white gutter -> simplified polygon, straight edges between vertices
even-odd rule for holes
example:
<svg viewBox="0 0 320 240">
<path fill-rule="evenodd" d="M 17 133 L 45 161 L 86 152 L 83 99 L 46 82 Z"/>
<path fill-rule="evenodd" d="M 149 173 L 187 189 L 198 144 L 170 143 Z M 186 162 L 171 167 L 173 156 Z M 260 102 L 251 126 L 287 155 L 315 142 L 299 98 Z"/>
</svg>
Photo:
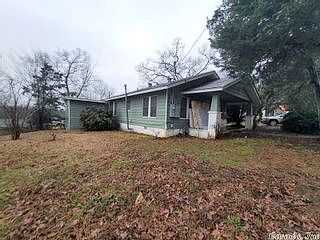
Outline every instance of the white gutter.
<svg viewBox="0 0 320 240">
<path fill-rule="evenodd" d="M 164 90 L 169 88 L 168 86 L 164 86 L 162 87 L 149 89 L 136 92 L 130 93 L 127 94 L 128 97 L 142 94 L 153 92 Z M 125 98 L 125 94 L 113 97 L 106 99 L 106 101 L 114 100 L 118 99 Z"/>
<path fill-rule="evenodd" d="M 191 94 L 198 93 L 213 92 L 221 91 L 224 89 L 222 88 L 214 88 L 216 89 L 211 89 L 195 90 L 187 91 L 183 91 L 182 94 Z"/>
<path fill-rule="evenodd" d="M 106 103 L 106 100 L 94 100 L 90 99 L 80 98 L 66 97 L 67 98 L 63 98 L 69 101 L 81 101 L 86 102 L 101 103 Z"/>
</svg>

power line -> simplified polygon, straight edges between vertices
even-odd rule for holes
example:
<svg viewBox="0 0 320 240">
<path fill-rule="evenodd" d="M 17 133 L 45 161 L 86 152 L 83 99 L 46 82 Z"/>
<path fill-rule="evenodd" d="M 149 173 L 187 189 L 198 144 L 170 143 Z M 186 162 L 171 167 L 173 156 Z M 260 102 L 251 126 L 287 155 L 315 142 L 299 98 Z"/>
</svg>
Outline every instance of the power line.
<svg viewBox="0 0 320 240">
<path fill-rule="evenodd" d="M 189 55 L 195 46 L 201 38 L 205 31 L 206 31 L 207 28 L 206 25 L 200 34 L 193 43 L 190 48 L 186 54 L 183 58 L 182 61 Z"/>
</svg>

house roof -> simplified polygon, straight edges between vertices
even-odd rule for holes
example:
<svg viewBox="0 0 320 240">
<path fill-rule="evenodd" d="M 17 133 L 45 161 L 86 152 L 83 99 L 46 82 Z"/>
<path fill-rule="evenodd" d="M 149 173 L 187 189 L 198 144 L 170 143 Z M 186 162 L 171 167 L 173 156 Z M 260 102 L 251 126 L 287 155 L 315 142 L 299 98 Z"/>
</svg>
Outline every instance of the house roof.
<svg viewBox="0 0 320 240">
<path fill-rule="evenodd" d="M 214 92 L 223 91 L 228 88 L 240 82 L 240 80 L 232 78 L 224 77 L 220 78 L 215 71 L 211 71 L 195 76 L 186 78 L 175 82 L 159 84 L 155 86 L 139 89 L 135 91 L 128 92 L 127 95 L 128 97 L 142 94 L 154 92 L 163 90 L 178 86 L 183 84 L 192 82 L 200 79 L 207 78 L 211 80 L 201 84 L 196 87 L 190 88 L 182 92 L 184 94 L 189 94 L 210 92 Z M 107 99 L 103 100 L 95 100 L 80 98 L 76 98 L 68 97 L 65 99 L 69 100 L 90 102 L 97 103 L 107 103 L 105 102 L 118 99 L 125 98 L 125 94 L 120 94 L 122 95 L 117 95 Z M 252 93 L 257 100 L 260 105 L 261 101 L 260 98 L 254 86 L 252 85 L 253 89 Z"/>
<path fill-rule="evenodd" d="M 237 84 L 241 82 L 241 80 L 232 78 L 224 77 L 222 77 L 217 80 L 209 82 L 204 83 L 197 87 L 187 89 L 181 93 L 186 95 L 191 94 L 203 93 L 218 92 L 227 90 L 228 88 Z M 258 105 L 262 104 L 261 103 L 261 100 L 259 95 L 255 87 L 252 83 L 250 83 L 245 85 L 246 90 L 245 91 L 249 98 L 253 101 Z M 241 88 L 239 88 L 239 91 L 241 91 Z"/>
<path fill-rule="evenodd" d="M 89 102 L 96 103 L 106 103 L 106 101 L 104 100 L 96 100 L 84 98 L 67 97 L 66 97 L 64 99 L 68 100 L 77 101 Z"/>
<path fill-rule="evenodd" d="M 209 71 L 211 72 L 206 72 L 198 75 L 182 79 L 174 82 L 168 83 L 164 83 L 160 84 L 150 87 L 139 89 L 135 91 L 129 92 L 128 91 L 127 96 L 131 96 L 138 95 L 151 92 L 154 92 L 167 89 L 184 84 L 190 82 L 197 80 L 201 78 L 206 78 L 219 79 L 219 77 L 215 71 Z M 112 97 L 108 99 L 106 99 L 106 101 L 118 99 L 126 97 L 125 96 L 125 94 L 120 94 L 122 95 L 117 95 Z"/>
<path fill-rule="evenodd" d="M 239 82 L 240 80 L 230 78 L 222 77 L 224 78 L 220 78 L 214 81 L 205 83 L 200 86 L 193 88 L 187 90 L 182 92 L 184 94 L 201 93 L 208 92 L 212 92 L 221 91 L 230 86 Z"/>
</svg>

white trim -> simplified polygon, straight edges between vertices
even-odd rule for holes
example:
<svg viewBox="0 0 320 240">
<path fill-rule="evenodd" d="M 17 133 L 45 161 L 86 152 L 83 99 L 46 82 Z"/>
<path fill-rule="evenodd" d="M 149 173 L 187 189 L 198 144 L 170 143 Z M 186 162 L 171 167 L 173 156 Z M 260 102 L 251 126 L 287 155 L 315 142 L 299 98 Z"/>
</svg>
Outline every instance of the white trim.
<svg viewBox="0 0 320 240">
<path fill-rule="evenodd" d="M 107 103 L 107 101 L 101 100 L 95 100 L 83 98 L 66 97 L 65 97 L 64 99 L 73 101 L 79 101 L 88 102 L 99 103 L 103 103 L 103 104 Z"/>
<path fill-rule="evenodd" d="M 148 99 L 148 118 L 152 117 L 151 116 L 151 96 L 149 96 Z"/>
<path fill-rule="evenodd" d="M 182 94 L 190 94 L 199 93 L 212 92 L 223 91 L 223 88 L 216 88 L 214 89 L 210 89 L 196 90 L 186 91 L 182 91 Z"/>
<path fill-rule="evenodd" d="M 154 88 L 150 89 L 132 93 L 128 93 L 127 95 L 128 97 L 133 96 L 139 95 L 147 93 L 159 91 L 164 90 L 170 88 L 169 86 L 163 86 L 165 87 Z M 124 95 L 120 95 L 118 96 L 112 97 L 108 99 L 105 100 L 108 101 L 124 98 L 126 96 Z"/>
<path fill-rule="evenodd" d="M 201 129 L 189 128 L 189 134 L 190 136 L 206 139 L 210 138 L 209 137 L 209 131 L 205 129 Z"/>
<path fill-rule="evenodd" d="M 147 97 L 148 99 L 148 116 L 144 116 L 143 114 L 144 104 L 144 99 L 145 97 L 142 98 L 142 118 L 150 119 L 154 119 L 157 118 L 158 112 L 158 95 L 151 95 Z M 152 97 L 156 97 L 156 116 L 151 116 L 151 99 Z"/>
<path fill-rule="evenodd" d="M 151 95 L 149 100 L 150 102 L 150 113 L 149 116 L 150 114 L 149 118 L 157 118 L 158 116 L 158 95 Z M 156 97 L 156 116 L 151 116 L 151 101 L 152 97 Z"/>
</svg>

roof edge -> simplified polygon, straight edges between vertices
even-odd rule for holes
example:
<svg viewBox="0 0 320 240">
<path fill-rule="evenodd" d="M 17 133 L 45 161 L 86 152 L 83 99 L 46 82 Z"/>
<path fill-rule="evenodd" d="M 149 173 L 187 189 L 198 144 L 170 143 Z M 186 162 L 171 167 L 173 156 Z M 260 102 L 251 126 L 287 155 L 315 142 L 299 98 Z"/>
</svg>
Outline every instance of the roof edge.
<svg viewBox="0 0 320 240">
<path fill-rule="evenodd" d="M 67 97 L 66 97 L 64 98 L 65 100 L 78 101 L 88 102 L 99 103 L 105 103 L 108 101 L 104 100 L 96 100 L 84 98 Z"/>
<path fill-rule="evenodd" d="M 128 97 L 142 94 L 164 90 L 174 87 L 196 80 L 200 78 L 207 77 L 213 74 L 214 78 L 219 79 L 219 77 L 215 70 L 199 74 L 194 76 L 188 77 L 172 83 L 168 83 L 165 85 L 160 86 L 152 88 L 141 89 L 137 91 L 128 92 L 127 95 Z M 125 94 L 119 94 L 121 95 L 117 95 L 108 99 L 106 99 L 106 101 L 115 100 L 123 98 L 125 98 Z"/>
</svg>

